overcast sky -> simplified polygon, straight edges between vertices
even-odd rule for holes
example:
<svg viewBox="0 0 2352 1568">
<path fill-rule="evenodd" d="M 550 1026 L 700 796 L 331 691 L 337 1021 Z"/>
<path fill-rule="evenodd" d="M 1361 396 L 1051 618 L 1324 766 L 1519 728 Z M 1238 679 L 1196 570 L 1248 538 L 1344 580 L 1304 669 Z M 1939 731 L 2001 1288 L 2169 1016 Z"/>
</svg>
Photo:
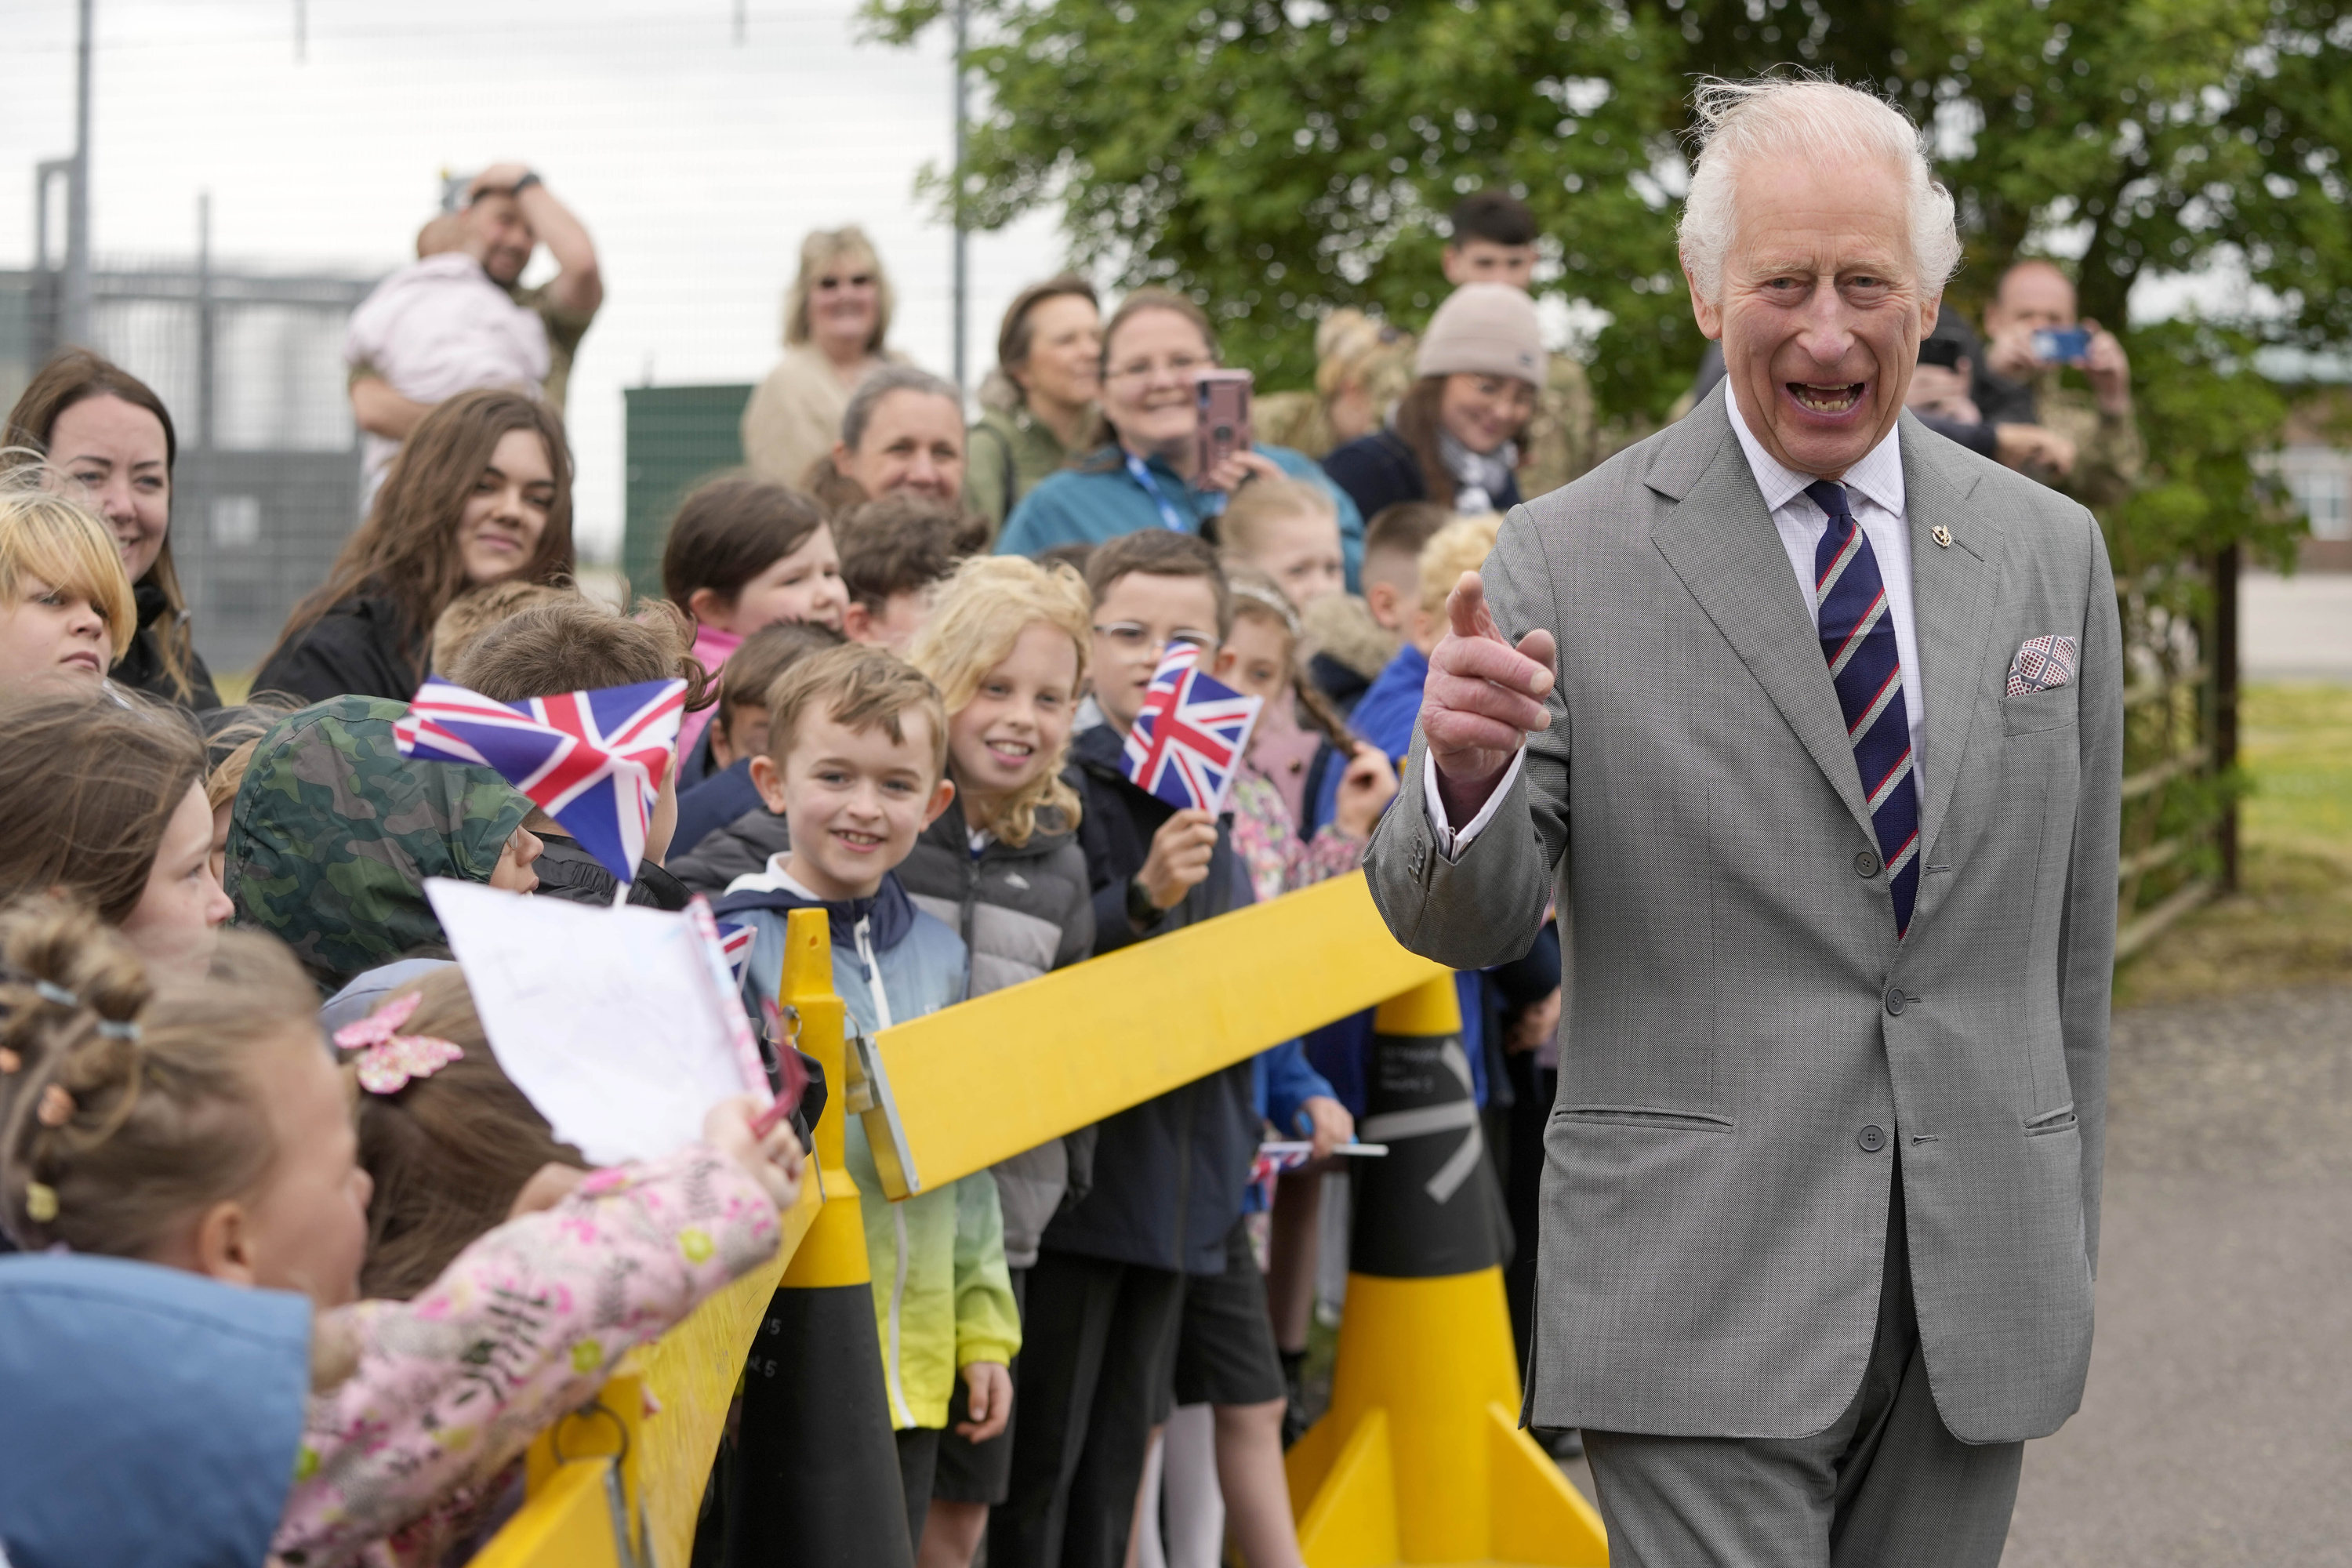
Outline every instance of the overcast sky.
<svg viewBox="0 0 2352 1568">
<path fill-rule="evenodd" d="M 296 58 L 296 0 L 97 0 L 92 145 L 93 232 L 100 258 L 192 254 L 198 193 L 211 191 L 215 256 L 275 270 L 316 267 L 373 276 L 409 258 L 415 228 L 435 209 L 438 174 L 514 156 L 530 162 L 592 230 L 603 260 L 608 299 L 580 354 L 569 395 L 583 543 L 604 553 L 618 542 L 624 385 L 757 380 L 778 354 L 782 295 L 806 229 L 858 221 L 874 236 L 899 294 L 892 342 L 941 373 L 950 369 L 950 239 L 912 195 L 919 170 L 949 158 L 952 132 L 945 35 L 906 51 L 856 41 L 853 0 L 750 0 L 742 45 L 733 44 L 733 0 L 400 0 L 396 5 L 309 0 L 305 58 Z M 4 0 L 12 37 L 7 93 L 0 94 L 0 266 L 23 266 L 31 249 L 33 163 L 71 151 L 75 0 Z M 1064 246 L 1048 217 L 972 241 L 971 363 L 974 378 L 991 362 L 997 315 L 1022 284 L 1059 268 Z"/>
</svg>

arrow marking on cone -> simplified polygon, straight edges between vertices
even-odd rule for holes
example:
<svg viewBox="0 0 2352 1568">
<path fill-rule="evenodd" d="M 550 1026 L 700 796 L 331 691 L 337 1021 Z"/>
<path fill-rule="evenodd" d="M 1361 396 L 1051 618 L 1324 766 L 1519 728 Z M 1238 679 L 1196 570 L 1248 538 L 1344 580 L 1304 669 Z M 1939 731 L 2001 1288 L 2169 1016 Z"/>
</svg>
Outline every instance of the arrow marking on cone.
<svg viewBox="0 0 2352 1568">
<path fill-rule="evenodd" d="M 1483 1148 L 1478 1109 L 1471 1098 L 1454 1102 L 1372 1116 L 1359 1124 L 1358 1136 L 1365 1142 L 1391 1142 L 1466 1128 L 1467 1135 L 1423 1187 L 1437 1204 L 1446 1204 L 1474 1171 Z M 1466 1097 L 1474 1093 L 1473 1077 L 1466 1058 L 1456 1040 L 1448 1039 L 1440 1051 L 1440 1060 L 1458 1079 Z"/>
</svg>

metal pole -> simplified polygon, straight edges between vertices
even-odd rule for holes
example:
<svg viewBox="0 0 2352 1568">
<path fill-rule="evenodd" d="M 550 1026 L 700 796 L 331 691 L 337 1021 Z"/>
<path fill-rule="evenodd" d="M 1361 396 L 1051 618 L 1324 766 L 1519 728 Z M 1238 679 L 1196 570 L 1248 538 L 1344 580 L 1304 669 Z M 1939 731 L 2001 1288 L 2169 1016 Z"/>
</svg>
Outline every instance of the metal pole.
<svg viewBox="0 0 2352 1568">
<path fill-rule="evenodd" d="M 177 565 L 190 603 L 201 608 L 210 606 L 210 559 L 214 547 L 211 523 L 217 487 L 215 463 L 216 423 L 216 317 L 211 239 L 211 205 L 209 190 L 197 197 L 196 377 L 193 461 L 183 464 L 184 483 L 173 485 L 174 511 L 181 525 L 175 532 Z"/>
<path fill-rule="evenodd" d="M 89 227 L 89 166 L 93 0 L 79 0 L 77 71 L 75 148 L 68 184 L 67 246 L 61 338 L 65 343 L 87 346 L 89 337 L 91 300 Z"/>
<path fill-rule="evenodd" d="M 956 0 L 954 18 L 953 113 L 954 119 L 952 215 L 954 226 L 952 253 L 952 377 L 960 389 L 967 387 L 968 233 L 963 205 L 967 133 L 965 63 L 968 40 L 968 0 Z"/>
</svg>

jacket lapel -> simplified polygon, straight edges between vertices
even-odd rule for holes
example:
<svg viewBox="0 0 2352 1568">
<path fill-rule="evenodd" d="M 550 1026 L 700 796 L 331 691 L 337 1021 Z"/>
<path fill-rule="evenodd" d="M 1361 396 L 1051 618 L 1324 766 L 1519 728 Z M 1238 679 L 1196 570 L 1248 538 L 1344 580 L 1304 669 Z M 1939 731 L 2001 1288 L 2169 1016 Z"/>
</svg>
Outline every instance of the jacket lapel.
<svg viewBox="0 0 2352 1568">
<path fill-rule="evenodd" d="M 1980 479 L 1938 437 L 1906 416 L 1900 429 L 1912 562 L 1915 630 L 1927 694 L 1921 829 L 1922 863 L 1934 859 L 1977 714 L 1981 679 L 1993 633 L 2001 523 L 1968 504 Z M 1922 905 L 1932 884 L 1922 876 Z M 1936 542 L 1939 527 L 1951 542 Z"/>
<path fill-rule="evenodd" d="M 1725 414 L 1719 388 L 1677 426 L 1644 477 L 1650 488 L 1679 502 L 1653 531 L 1653 542 L 1769 697 L 1866 835 L 1874 834 L 1834 688 L 1820 649 L 1818 632 L 1749 466 Z"/>
</svg>

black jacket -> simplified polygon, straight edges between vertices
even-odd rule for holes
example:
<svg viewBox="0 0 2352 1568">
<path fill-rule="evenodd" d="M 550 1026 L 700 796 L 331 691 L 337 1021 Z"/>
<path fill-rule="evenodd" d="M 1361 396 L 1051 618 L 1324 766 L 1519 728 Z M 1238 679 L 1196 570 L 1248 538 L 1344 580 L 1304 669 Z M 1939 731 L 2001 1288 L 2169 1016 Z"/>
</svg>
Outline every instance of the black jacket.
<svg viewBox="0 0 2352 1568">
<path fill-rule="evenodd" d="M 189 693 L 184 697 L 174 686 L 166 670 L 160 637 L 171 616 L 163 588 L 151 582 L 142 582 L 133 589 L 139 626 L 121 661 L 110 670 L 109 679 L 118 686 L 201 712 L 219 708 L 222 704 L 205 662 L 191 646 L 188 658 Z"/>
<path fill-rule="evenodd" d="M 727 826 L 751 810 L 765 810 L 762 800 L 750 778 L 750 758 L 746 757 L 695 784 L 679 785 L 677 828 L 671 846 L 672 855 L 682 856 L 695 848 L 707 836 Z"/>
<path fill-rule="evenodd" d="M 961 805 L 952 805 L 922 834 L 897 873 L 916 904 L 959 932 L 968 951 L 966 996 L 979 996 L 1088 958 L 1095 943 L 1095 917 L 1087 860 L 1073 832 L 1046 830 L 1057 818 L 1045 816 L 1025 846 L 992 839 L 975 855 Z M 1007 1266 L 1023 1269 L 1034 1264 L 1043 1229 L 1067 1200 L 1082 1201 L 1090 1184 L 1097 1129 L 1089 1127 L 1001 1162 L 992 1169 L 999 1187 Z"/>
<path fill-rule="evenodd" d="M 533 868 L 539 878 L 538 895 L 601 907 L 610 907 L 618 879 L 572 837 L 551 834 L 540 834 L 544 850 Z M 630 889 L 628 903 L 674 912 L 684 910 L 691 893 L 670 872 L 648 861 L 641 863 Z"/>
<path fill-rule="evenodd" d="M 409 628 L 394 599 L 371 596 L 345 600 L 275 650 L 254 679 L 254 692 L 287 691 L 308 704 L 347 693 L 406 702 L 415 695 L 429 650 L 429 628 Z"/>
<path fill-rule="evenodd" d="M 1353 499 L 1369 525 L 1380 510 L 1397 503 L 1428 500 L 1428 488 L 1418 458 L 1409 445 L 1392 430 L 1383 428 L 1339 447 L 1321 460 L 1329 479 Z M 1496 511 L 1506 511 L 1521 501 L 1514 475 L 1500 493 L 1490 496 Z"/>
<path fill-rule="evenodd" d="M 772 857 L 789 848 L 787 819 L 761 805 L 745 813 L 727 826 L 705 835 L 689 852 L 667 858 L 667 869 L 689 890 L 717 899 L 736 878 L 765 869 Z"/>
<path fill-rule="evenodd" d="M 1249 1058 L 1105 1120 L 1096 1151 L 1092 1190 L 1083 1201 L 1064 1208 L 1045 1230 L 1043 1247 L 1052 1250 L 1197 1274 L 1223 1272 L 1226 1236 L 1236 1221 L 1260 1134 Z M 1127 782 L 1118 766 L 1123 737 L 1108 724 L 1081 733 L 1073 743 L 1084 807 L 1079 834 L 1093 891 L 1098 954 L 1140 941 L 1126 915 L 1127 887 L 1146 860 L 1152 834 L 1173 813 L 1171 806 Z M 1222 826 L 1206 878 L 1146 933 L 1157 937 L 1252 902 L 1248 882 Z"/>
</svg>

